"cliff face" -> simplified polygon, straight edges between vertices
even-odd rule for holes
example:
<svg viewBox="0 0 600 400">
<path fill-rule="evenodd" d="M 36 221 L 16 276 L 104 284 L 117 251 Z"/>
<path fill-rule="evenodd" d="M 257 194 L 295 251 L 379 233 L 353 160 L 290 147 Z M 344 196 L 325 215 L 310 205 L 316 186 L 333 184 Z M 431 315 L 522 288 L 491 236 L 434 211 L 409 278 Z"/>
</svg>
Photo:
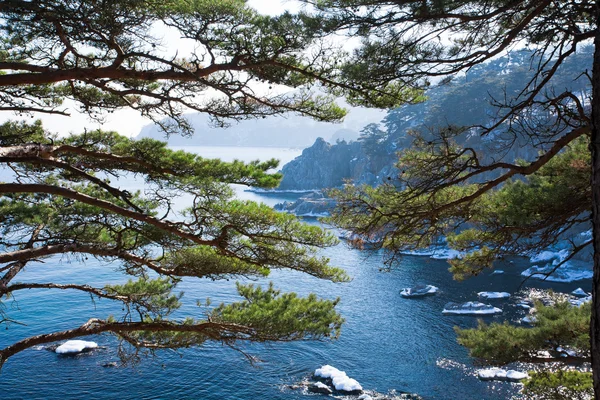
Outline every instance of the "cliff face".
<svg viewBox="0 0 600 400">
<path fill-rule="evenodd" d="M 300 156 L 283 166 L 282 171 L 284 177 L 278 189 L 283 190 L 309 190 L 338 187 L 343 185 L 344 181 L 349 179 L 356 183 L 376 185 L 397 173 L 390 160 L 374 162 L 365 153 L 360 142 L 349 142 L 341 141 L 333 145 L 319 137 L 312 146 L 304 150 Z"/>
</svg>

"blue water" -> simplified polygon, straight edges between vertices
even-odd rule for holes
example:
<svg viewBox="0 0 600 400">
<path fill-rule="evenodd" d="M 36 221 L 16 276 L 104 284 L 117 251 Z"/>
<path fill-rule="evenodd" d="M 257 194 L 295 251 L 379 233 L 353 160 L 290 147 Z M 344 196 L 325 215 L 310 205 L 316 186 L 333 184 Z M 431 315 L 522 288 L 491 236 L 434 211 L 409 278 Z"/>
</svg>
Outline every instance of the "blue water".
<svg viewBox="0 0 600 400">
<path fill-rule="evenodd" d="M 29 349 L 9 359 L 0 374 L 0 399 L 15 399 L 305 399 L 306 395 L 286 387 L 310 375 L 314 369 L 324 364 L 334 365 L 359 381 L 365 389 L 386 393 L 391 390 L 417 393 L 427 399 L 507 399 L 517 392 L 519 386 L 508 383 L 488 383 L 479 381 L 474 375 L 475 368 L 465 349 L 456 343 L 453 326 L 470 327 L 476 324 L 476 318 L 443 316 L 441 312 L 445 302 L 475 300 L 478 291 L 517 291 L 523 279 L 519 275 L 530 263 L 518 258 L 498 266 L 507 273 L 493 276 L 487 273 L 463 282 L 452 281 L 446 261 L 412 256 L 405 257 L 400 266 L 390 272 L 381 272 L 382 262 L 381 254 L 369 255 L 341 244 L 323 251 L 336 266 L 344 267 L 353 278 L 350 283 L 337 284 L 290 271 L 274 271 L 269 278 L 256 281 L 262 285 L 272 281 L 282 290 L 304 294 L 315 292 L 325 298 L 342 297 L 338 308 L 346 320 L 340 339 L 332 342 L 302 342 L 264 345 L 240 344 L 242 350 L 263 360 L 254 366 L 239 352 L 215 343 L 198 348 L 178 351 L 161 351 L 132 367 L 104 368 L 103 364 L 118 360 L 116 339 L 108 335 L 89 337 L 101 345 L 103 349 L 75 357 L 63 357 L 42 349 Z M 0 333 L 0 348 L 33 334 L 75 327 L 93 317 L 103 318 L 122 311 L 106 300 L 91 301 L 89 296 L 71 292 L 31 290 L 18 293 L 14 300 L 5 302 L 11 317 L 28 325 L 13 325 Z M 127 280 L 116 271 L 118 264 L 104 264 L 92 259 L 85 261 L 57 257 L 29 267 L 18 281 L 106 284 Z M 179 287 L 185 292 L 185 305 L 179 314 L 201 317 L 203 310 L 194 304 L 209 297 L 214 303 L 238 301 L 234 281 L 216 281 L 185 279 Z M 417 283 L 427 283 L 440 287 L 438 295 L 418 300 L 402 299 L 399 294 L 400 289 Z M 513 299 L 506 302 L 496 301 L 506 312 L 500 316 L 488 317 L 486 321 L 515 320 L 525 315 L 515 307 Z M 278 201 L 277 197 L 265 197 L 237 188 L 238 196 L 273 203 Z M 551 285 L 555 290 L 566 292 L 580 286 L 589 291 L 590 282 Z M 221 158 L 226 159 L 240 149 L 222 148 Z M 550 287 L 546 282 L 528 281 L 525 286 Z M 264 149 L 270 157 L 274 149 Z M 257 158 L 260 154 L 244 154 Z"/>
</svg>

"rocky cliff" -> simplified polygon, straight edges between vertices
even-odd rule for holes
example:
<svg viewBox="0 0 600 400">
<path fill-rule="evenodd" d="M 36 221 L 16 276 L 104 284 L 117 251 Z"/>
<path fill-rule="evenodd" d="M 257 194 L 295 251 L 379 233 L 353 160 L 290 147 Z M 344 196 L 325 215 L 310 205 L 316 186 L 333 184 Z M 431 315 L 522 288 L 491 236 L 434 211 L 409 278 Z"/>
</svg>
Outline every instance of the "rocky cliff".
<svg viewBox="0 0 600 400">
<path fill-rule="evenodd" d="M 319 137 L 312 146 L 304 150 L 300 156 L 283 166 L 281 171 L 284 176 L 278 190 L 309 190 L 338 187 L 343 185 L 345 180 L 350 180 L 356 183 L 362 183 L 376 185 L 394 176 L 398 172 L 393 166 L 392 158 L 384 160 L 374 160 L 366 154 L 360 142 L 353 142 L 339 141 L 333 145 Z"/>
</svg>

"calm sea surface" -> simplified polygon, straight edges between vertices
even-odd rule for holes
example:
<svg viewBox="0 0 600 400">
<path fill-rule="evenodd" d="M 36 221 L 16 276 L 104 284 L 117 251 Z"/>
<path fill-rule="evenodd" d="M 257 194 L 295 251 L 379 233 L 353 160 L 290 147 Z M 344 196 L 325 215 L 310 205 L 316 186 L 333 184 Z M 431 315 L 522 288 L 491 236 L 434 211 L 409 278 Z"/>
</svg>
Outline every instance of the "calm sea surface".
<svg viewBox="0 0 600 400">
<path fill-rule="evenodd" d="M 241 353 L 217 344 L 178 351 L 162 351 L 133 367 L 106 368 L 101 365 L 118 360 L 116 340 L 110 336 L 95 336 L 87 339 L 97 341 L 103 349 L 75 357 L 62 357 L 40 348 L 27 350 L 8 360 L 0 374 L 0 399 L 301 399 L 309 397 L 286 386 L 303 380 L 322 364 L 332 364 L 359 381 L 365 389 L 386 393 L 393 390 L 417 393 L 427 399 L 507 399 L 517 392 L 519 386 L 508 383 L 488 383 L 480 381 L 474 376 L 475 367 L 466 350 L 456 343 L 453 326 L 475 327 L 476 318 L 442 316 L 441 311 L 446 302 L 476 300 L 478 291 L 517 291 L 522 280 L 518 274 L 530 264 L 525 260 L 515 259 L 500 267 L 507 272 L 502 275 L 483 275 L 460 283 L 452 280 L 445 261 L 407 255 L 399 267 L 390 272 L 381 272 L 381 254 L 368 255 L 341 244 L 322 252 L 336 265 L 345 268 L 354 279 L 349 283 L 337 284 L 290 271 L 275 271 L 266 279 L 257 280 L 261 285 L 273 281 L 279 289 L 305 294 L 314 292 L 325 298 L 342 297 L 338 308 L 346 320 L 340 339 L 332 342 L 308 342 L 262 345 L 240 345 L 244 351 L 261 359 L 260 363 L 252 366 Z M 17 293 L 15 299 L 4 303 L 11 317 L 27 325 L 12 325 L 0 333 L 0 348 L 34 334 L 75 327 L 93 317 L 104 318 L 121 310 L 106 300 L 91 301 L 89 296 L 71 292 L 31 290 Z M 19 279 L 25 281 L 105 285 L 125 280 L 117 271 L 118 264 L 103 264 L 91 259 L 82 261 L 57 257 L 38 264 L 32 264 Z M 203 311 L 194 304 L 209 297 L 214 303 L 238 301 L 234 281 L 216 281 L 185 279 L 179 287 L 185 292 L 186 305 L 179 314 L 201 317 Z M 278 158 L 284 163 L 300 154 L 300 150 L 269 148 L 200 147 L 187 149 L 209 157 L 244 160 Z M 432 284 L 440 288 L 438 295 L 419 300 L 402 299 L 399 289 L 418 283 Z M 487 317 L 486 321 L 515 320 L 525 315 L 515 307 L 514 300 L 494 302 L 506 311 L 501 316 Z M 244 191 L 240 186 L 236 191 L 239 197 L 273 204 L 285 200 L 290 196 L 265 196 Z M 570 291 L 579 286 L 589 291 L 589 281 L 571 284 L 552 284 L 556 291 Z M 526 286 L 549 287 L 546 283 L 531 280 Z"/>
</svg>

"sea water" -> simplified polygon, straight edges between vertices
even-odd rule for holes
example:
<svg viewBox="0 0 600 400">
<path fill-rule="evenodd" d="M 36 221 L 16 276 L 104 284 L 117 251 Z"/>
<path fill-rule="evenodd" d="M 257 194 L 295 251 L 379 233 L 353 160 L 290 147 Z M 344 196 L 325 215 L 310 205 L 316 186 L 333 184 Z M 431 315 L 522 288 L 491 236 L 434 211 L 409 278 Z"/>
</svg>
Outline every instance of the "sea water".
<svg viewBox="0 0 600 400">
<path fill-rule="evenodd" d="M 19 353 L 7 361 L 0 374 L 0 399 L 283 399 L 311 399 L 301 392 L 288 387 L 310 376 L 315 369 L 325 364 L 333 365 L 358 381 L 366 389 L 386 393 L 391 391 L 416 393 L 427 399 L 506 399 L 517 393 L 520 385 L 504 382 L 482 382 L 475 375 L 477 367 L 465 348 L 457 344 L 453 326 L 474 327 L 477 319 L 469 316 L 445 316 L 440 313 L 446 303 L 477 300 L 477 293 L 483 291 L 505 291 L 515 294 L 522 286 L 551 287 L 560 292 L 568 292 L 580 286 L 589 291 L 590 282 L 552 283 L 530 280 L 524 283 L 520 273 L 532 264 L 528 260 L 516 258 L 499 263 L 497 267 L 506 273 L 492 276 L 490 271 L 463 282 L 452 281 L 446 261 L 425 256 L 407 256 L 389 272 L 382 272 L 382 253 L 363 253 L 342 243 L 322 251 L 334 265 L 344 268 L 353 279 L 347 283 L 333 283 L 292 271 L 273 271 L 268 278 L 256 280 L 255 284 L 266 285 L 272 281 L 280 289 L 305 295 L 313 292 L 324 298 L 341 298 L 338 309 L 346 320 L 340 338 L 334 341 L 257 344 L 240 343 L 238 349 L 261 360 L 253 365 L 241 352 L 217 343 L 209 343 L 199 348 L 160 351 L 132 366 L 105 367 L 119 361 L 118 341 L 108 334 L 84 338 L 98 342 L 102 349 L 74 357 L 65 357 L 38 347 Z M 7 313 L 14 319 L 27 325 L 12 324 L 0 332 L 0 348 L 31 335 L 77 327 L 92 317 L 104 318 L 122 312 L 120 307 L 105 299 L 93 300 L 87 295 L 71 291 L 29 290 L 16 293 L 14 299 L 4 301 Z M 25 281 L 103 285 L 127 280 L 117 271 L 118 263 L 102 263 L 91 258 L 54 257 L 39 263 L 32 263 L 17 280 Z M 177 314 L 201 318 L 205 310 L 196 305 L 196 300 L 204 301 L 208 296 L 214 303 L 239 301 L 233 280 L 211 281 L 185 278 L 177 289 L 185 292 L 184 306 Z M 287 161 L 301 152 L 293 149 L 213 147 L 187 149 L 203 155 L 229 160 L 235 158 L 243 160 L 277 158 Z M 501 315 L 483 318 L 486 322 L 517 321 L 525 315 L 513 294 L 510 299 L 486 301 L 505 310 Z M 405 299 L 400 296 L 400 289 L 422 283 L 440 287 L 437 295 L 419 299 Z M 288 195 L 263 195 L 244 191 L 243 187 L 235 187 L 238 197 L 265 202 L 271 206 Z"/>
</svg>

